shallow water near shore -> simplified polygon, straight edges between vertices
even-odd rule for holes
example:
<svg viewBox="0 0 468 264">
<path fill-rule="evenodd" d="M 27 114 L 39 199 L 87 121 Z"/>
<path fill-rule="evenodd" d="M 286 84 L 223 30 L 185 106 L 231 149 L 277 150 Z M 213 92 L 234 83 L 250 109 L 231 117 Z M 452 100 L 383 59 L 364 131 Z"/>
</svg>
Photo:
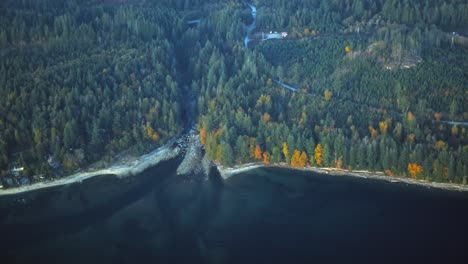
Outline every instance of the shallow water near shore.
<svg viewBox="0 0 468 264">
<path fill-rule="evenodd" d="M 3 263 L 309 263 L 314 262 L 355 263 L 410 262 L 437 261 L 445 263 L 466 263 L 468 239 L 468 195 L 464 192 L 447 191 L 417 186 L 351 177 L 339 177 L 282 168 L 259 168 L 235 175 L 224 181 L 214 169 L 208 178 L 197 175 L 179 177 L 174 170 L 181 161 L 170 161 L 129 179 L 117 179 L 111 176 L 105 176 L 64 187 L 42 190 L 42 194 L 27 198 L 28 204 L 11 204 L 8 212 L 2 211 L 0 218 Z M 40 214 L 41 210 L 55 201 L 56 205 Z M 58 202 L 63 195 L 69 202 Z"/>
</svg>

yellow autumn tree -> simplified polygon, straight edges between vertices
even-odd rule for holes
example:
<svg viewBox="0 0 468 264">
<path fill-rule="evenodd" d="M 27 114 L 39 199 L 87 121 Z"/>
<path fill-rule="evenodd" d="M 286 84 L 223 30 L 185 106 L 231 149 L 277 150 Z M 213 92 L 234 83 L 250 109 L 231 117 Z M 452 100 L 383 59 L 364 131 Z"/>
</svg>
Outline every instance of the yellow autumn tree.
<svg viewBox="0 0 468 264">
<path fill-rule="evenodd" d="M 435 142 L 434 147 L 436 150 L 440 151 L 446 147 L 447 145 L 444 141 L 440 140 L 439 140 Z"/>
<path fill-rule="evenodd" d="M 422 172 L 423 170 L 422 166 L 419 165 L 415 163 L 409 163 L 408 166 L 408 171 L 413 179 L 416 179 L 416 176 Z"/>
<path fill-rule="evenodd" d="M 287 143 L 283 143 L 283 146 L 282 151 L 284 155 L 286 161 L 287 161 L 289 153 L 289 151 Z"/>
<path fill-rule="evenodd" d="M 148 121 L 145 127 L 145 133 L 147 138 L 151 138 L 154 131 L 149 122 Z"/>
<path fill-rule="evenodd" d="M 317 165 L 321 166 L 322 162 L 322 146 L 321 144 L 317 144 L 317 145 L 315 149 L 315 153 L 314 157 Z"/>
<path fill-rule="evenodd" d="M 269 95 L 263 95 L 262 93 L 256 103 L 256 107 L 259 107 L 270 102 L 271 102 L 271 96 Z"/>
<path fill-rule="evenodd" d="M 345 48 L 345 52 L 348 53 L 351 51 L 351 47 L 350 46 L 346 46 Z"/>
<path fill-rule="evenodd" d="M 380 122 L 379 123 L 379 128 L 382 135 L 386 135 L 388 131 L 389 124 L 390 123 L 386 121 L 382 121 Z"/>
<path fill-rule="evenodd" d="M 371 135 L 372 138 L 374 138 L 378 135 L 378 131 L 372 126 L 369 126 L 369 131 Z"/>
<path fill-rule="evenodd" d="M 265 151 L 263 154 L 263 163 L 268 164 L 270 163 L 270 156 L 269 152 Z"/>
<path fill-rule="evenodd" d="M 154 130 L 149 122 L 148 121 L 144 129 L 145 130 L 145 134 L 146 138 L 150 139 L 154 141 L 159 141 L 160 137 L 158 133 L 154 131 Z"/>
<path fill-rule="evenodd" d="M 255 159 L 260 160 L 262 159 L 262 153 L 261 149 L 259 145 L 256 145 L 255 149 L 255 153 L 254 155 Z"/>
<path fill-rule="evenodd" d="M 291 166 L 296 167 L 300 167 L 300 160 L 301 152 L 299 150 L 295 150 L 291 158 Z"/>
<path fill-rule="evenodd" d="M 325 99 L 327 102 L 331 100 L 333 94 L 330 90 L 326 89 L 324 92 L 324 95 Z"/>
</svg>

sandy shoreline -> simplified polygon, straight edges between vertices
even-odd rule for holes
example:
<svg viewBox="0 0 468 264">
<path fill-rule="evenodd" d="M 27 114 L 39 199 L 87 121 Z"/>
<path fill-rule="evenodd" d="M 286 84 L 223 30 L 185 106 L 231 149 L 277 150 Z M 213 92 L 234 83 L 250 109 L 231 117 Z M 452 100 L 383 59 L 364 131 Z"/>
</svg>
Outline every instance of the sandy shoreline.
<svg viewBox="0 0 468 264">
<path fill-rule="evenodd" d="M 310 167 L 300 168 L 292 167 L 285 163 L 275 164 L 251 163 L 246 164 L 234 167 L 225 167 L 218 165 L 218 168 L 222 176 L 225 180 L 232 176 L 243 172 L 247 172 L 259 168 L 284 168 L 302 171 L 309 171 L 322 174 L 327 174 L 333 176 L 347 176 L 381 180 L 394 183 L 402 183 L 422 186 L 430 188 L 435 188 L 453 191 L 468 191 L 468 186 L 464 185 L 449 183 L 445 183 L 429 182 L 421 180 L 414 180 L 409 178 L 395 177 L 388 176 L 381 172 L 374 172 L 359 170 L 351 171 L 333 168 L 326 168 Z"/>
<path fill-rule="evenodd" d="M 0 196 L 17 194 L 36 190 L 46 188 L 70 184 L 82 181 L 96 176 L 105 175 L 113 175 L 119 178 L 135 175 L 150 167 L 157 165 L 159 162 L 176 157 L 179 153 L 179 148 L 171 149 L 165 146 L 163 146 L 149 153 L 139 157 L 135 160 L 128 162 L 117 162 L 108 168 L 104 169 L 80 172 L 55 180 L 45 182 L 33 183 L 34 184 L 8 189 L 0 189 Z"/>
</svg>

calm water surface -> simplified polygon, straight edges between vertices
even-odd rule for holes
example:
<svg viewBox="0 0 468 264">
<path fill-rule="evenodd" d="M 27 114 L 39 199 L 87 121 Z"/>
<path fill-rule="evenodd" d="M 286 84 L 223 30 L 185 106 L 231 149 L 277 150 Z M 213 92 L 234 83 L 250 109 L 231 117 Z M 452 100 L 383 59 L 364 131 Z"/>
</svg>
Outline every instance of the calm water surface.
<svg viewBox="0 0 468 264">
<path fill-rule="evenodd" d="M 234 176 L 223 182 L 215 172 L 208 180 L 200 176 L 185 178 L 175 175 L 176 162 L 169 162 L 131 179 L 119 180 L 112 177 L 102 177 L 66 187 L 45 191 L 24 205 L 12 203 L 9 209 L 0 213 L 0 227 L 2 263 L 384 263 L 421 262 L 468 263 L 468 194 L 443 191 L 414 186 L 348 177 L 340 177 L 274 168 L 262 168 Z"/>
</svg>

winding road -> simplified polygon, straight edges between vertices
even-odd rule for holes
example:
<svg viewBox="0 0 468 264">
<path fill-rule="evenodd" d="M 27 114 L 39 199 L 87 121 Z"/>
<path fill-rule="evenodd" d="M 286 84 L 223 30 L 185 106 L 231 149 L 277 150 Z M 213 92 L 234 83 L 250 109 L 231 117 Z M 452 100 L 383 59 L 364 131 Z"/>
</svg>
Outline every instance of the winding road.
<svg viewBox="0 0 468 264">
<path fill-rule="evenodd" d="M 274 80 L 275 83 L 283 87 L 284 88 L 289 90 L 295 93 L 298 92 L 298 89 L 284 83 L 278 80 Z M 310 95 L 312 94 L 307 93 Z"/>
<path fill-rule="evenodd" d="M 249 36 L 256 27 L 256 25 L 257 7 L 252 3 L 246 3 L 246 5 L 250 8 L 253 19 L 253 22 L 247 28 L 246 36 L 245 37 L 244 42 L 245 48 L 248 48 L 248 44 L 251 40 Z M 279 80 L 274 80 L 275 83 L 280 86 L 294 93 L 300 92 L 298 91 L 300 90 L 290 85 L 286 84 Z M 436 122 L 452 125 L 459 126 L 468 126 L 468 122 L 463 122 L 453 121 L 449 120 L 445 121 L 440 120 Z M 403 114 L 392 110 L 387 110 L 390 112 L 399 116 L 404 116 Z M 365 105 L 369 107 L 375 107 L 379 108 L 377 106 L 373 106 L 366 104 L 359 104 L 361 105 Z M 311 96 L 314 94 L 310 93 L 306 93 L 307 95 Z"/>
<path fill-rule="evenodd" d="M 245 49 L 246 48 L 248 48 L 248 44 L 250 40 L 249 35 L 250 37 L 251 32 L 256 28 L 256 19 L 257 11 L 256 6 L 250 3 L 246 3 L 247 6 L 251 9 L 251 13 L 253 18 L 253 23 L 247 27 L 247 31 L 246 36 L 244 40 Z"/>
<path fill-rule="evenodd" d="M 299 89 L 296 88 L 292 86 L 288 85 L 284 83 L 279 80 L 274 80 L 275 83 L 280 86 L 295 93 L 299 92 Z M 446 120 L 448 121 L 439 120 L 437 121 L 435 122 L 442 123 L 457 126 L 468 126 L 468 122 L 461 122 Z M 387 109 L 388 112 L 399 116 L 402 117 L 405 115 L 403 114 L 390 109 Z M 358 103 L 359 102 L 351 102 L 353 103 L 370 107 L 379 108 L 380 106 L 371 105 Z M 306 93 L 306 95 L 312 96 L 314 94 L 310 93 Z"/>
</svg>

